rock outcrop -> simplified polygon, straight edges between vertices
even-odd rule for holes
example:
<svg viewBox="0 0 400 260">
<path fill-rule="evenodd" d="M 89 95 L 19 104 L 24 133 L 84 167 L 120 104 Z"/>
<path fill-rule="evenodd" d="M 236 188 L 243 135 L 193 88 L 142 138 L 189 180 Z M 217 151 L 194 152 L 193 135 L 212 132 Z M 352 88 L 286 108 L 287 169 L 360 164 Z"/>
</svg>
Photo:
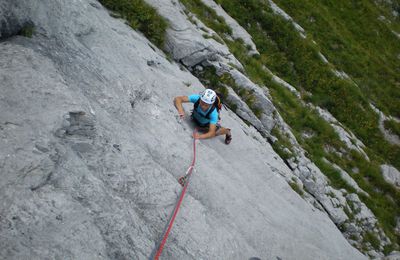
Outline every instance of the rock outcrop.
<svg viewBox="0 0 400 260">
<path fill-rule="evenodd" d="M 370 107 L 376 112 L 379 117 L 379 128 L 382 133 L 387 141 L 391 143 L 396 145 L 400 145 L 400 137 L 395 134 L 394 134 L 388 130 L 384 127 L 384 121 L 389 120 L 395 120 L 396 122 L 400 122 L 400 120 L 394 117 L 389 116 L 389 117 L 385 115 L 385 114 L 372 104 L 370 104 Z"/>
<path fill-rule="evenodd" d="M 358 209 L 354 209 L 349 206 L 347 196 L 348 192 L 332 188 L 328 180 L 318 167 L 307 157 L 306 153 L 297 141 L 290 128 L 284 121 L 273 105 L 266 86 L 260 86 L 254 83 L 245 75 L 241 72 L 242 64 L 233 66 L 231 60 L 237 61 L 230 53 L 213 52 L 213 55 L 204 54 L 203 58 L 199 58 L 198 53 L 194 52 L 195 61 L 201 60 L 201 66 L 212 66 L 220 76 L 226 73 L 233 79 L 236 87 L 251 92 L 254 96 L 255 102 L 254 107 L 261 111 L 260 115 L 256 116 L 250 107 L 246 105 L 229 85 L 227 100 L 235 105 L 237 115 L 248 122 L 270 141 L 274 141 L 275 137 L 271 136 L 271 131 L 275 126 L 288 136 L 294 150 L 291 158 L 286 162 L 292 171 L 286 172 L 276 171 L 289 183 L 295 182 L 304 193 L 302 197 L 314 207 L 326 213 L 338 227 L 346 229 L 344 234 L 347 238 L 356 236 L 360 237 L 367 231 L 376 233 L 377 237 L 382 237 L 380 251 L 389 241 L 381 228 L 378 227 L 376 218 L 372 212 L 359 215 Z M 311 109 L 316 109 L 324 119 L 332 125 L 342 141 L 350 148 L 362 153 L 368 161 L 368 157 L 363 150 L 364 145 L 351 132 L 347 132 L 341 124 L 328 112 L 308 104 Z M 168 20 L 173 28 L 181 26 L 185 19 L 190 23 L 196 18 L 186 10 L 186 12 L 171 12 L 172 6 L 176 7 L 180 10 L 181 6 L 173 1 L 164 1 L 160 3 L 155 0 L 146 0 L 151 4 Z M 167 46 L 172 46 L 179 50 L 182 43 L 176 40 L 185 37 L 192 39 L 192 45 L 195 46 L 208 39 L 200 39 L 203 31 L 212 31 L 201 23 L 202 30 L 190 30 L 191 37 L 188 30 L 171 30 L 167 32 L 168 36 Z M 265 68 L 266 73 L 271 74 L 273 80 L 287 88 L 298 97 L 301 97 L 297 90 Z M 351 179 L 349 174 L 342 170 L 341 173 L 351 185 L 355 186 L 359 192 L 365 194 Z M 291 18 L 284 15 L 276 5 L 272 3 L 273 10 L 293 22 Z M 189 70 L 193 70 L 194 63 L 189 64 L 179 59 L 179 55 L 174 58 L 182 62 Z M 361 247 L 360 241 L 349 240 L 353 245 Z M 196 22 L 185 27 L 198 27 L 199 23 L 197 18 Z M 381 253 L 377 253 L 370 247 L 371 255 L 384 255 Z M 349 223 L 356 225 L 356 229 L 347 229 Z M 351 218 L 345 213 L 350 211 L 350 215 L 358 215 L 358 218 Z M 214 6 L 211 1 L 206 1 L 208 6 Z M 368 209 L 365 204 L 359 201 L 363 208 Z M 300 34 L 305 32 L 297 27 Z M 192 59 L 188 55 L 185 59 Z M 229 59 L 225 57 L 233 57 Z"/>
<path fill-rule="evenodd" d="M 2 1 L 0 4 L 0 40 L 8 38 L 21 32 L 22 29 L 27 26 L 33 26 L 32 21 L 28 19 L 27 15 L 18 15 L 25 12 L 28 10 L 23 10 L 22 6 L 20 6 L 18 2 L 8 1 Z"/>
<path fill-rule="evenodd" d="M 181 123 L 171 102 L 175 96 L 196 93 L 204 88 L 198 79 L 177 63 L 168 61 L 165 54 L 119 19 L 112 18 L 98 2 L 93 0 L 74 1 L 56 0 L 29 1 L 25 0 L 10 1 L 0 4 L 0 14 L 8 21 L 28 21 L 37 28 L 32 38 L 13 36 L 18 29 L 9 29 L 12 22 L 0 23 L 3 40 L 0 44 L 0 108 L 0 176 L 0 258 L 9 259 L 69 258 L 74 259 L 148 259 L 154 252 L 180 189 L 177 178 L 184 173 L 191 159 L 193 125 L 187 120 Z M 272 105 L 266 89 L 253 83 L 240 72 L 242 66 L 224 45 L 212 39 L 205 39 L 189 20 L 179 2 L 148 0 L 171 24 L 167 37 L 167 49 L 174 59 L 190 69 L 199 64 L 210 64 L 232 76 L 238 86 L 252 90 L 256 97 L 256 105 L 264 110 L 259 119 L 230 88 L 231 97 L 241 104 L 242 117 L 254 125 L 247 125 L 232 111 L 224 111 L 222 124 L 233 129 L 234 140 L 228 148 L 221 138 L 199 141 L 196 168 L 189 191 L 163 255 L 163 259 L 248 259 L 255 256 L 268 259 L 366 259 L 363 255 L 346 240 L 335 224 L 347 223 L 348 216 L 343 212 L 348 200 L 360 214 L 358 221 L 374 229 L 374 217 L 356 195 L 330 188 L 325 177 L 299 147 L 296 161 L 288 161 L 290 169 L 261 134 L 268 134 L 275 124 L 290 131 Z M 305 186 L 307 202 L 294 192 L 287 183 L 288 178 Z"/>
<path fill-rule="evenodd" d="M 281 16 L 285 19 L 291 22 L 292 22 L 293 26 L 294 26 L 301 36 L 301 37 L 306 38 L 306 33 L 304 29 L 299 24 L 295 22 L 291 16 L 289 15 L 277 5 L 271 0 L 268 0 L 269 3 L 273 11 L 277 14 Z"/>
<path fill-rule="evenodd" d="M 356 150 L 360 153 L 365 157 L 367 161 L 369 161 L 369 157 L 368 156 L 364 151 L 365 146 L 351 131 L 347 131 L 345 130 L 343 125 L 331 114 L 327 111 L 319 107 L 316 107 L 316 110 L 321 117 L 325 120 L 330 123 L 330 124 L 338 135 L 340 140 L 350 149 Z"/>
<path fill-rule="evenodd" d="M 242 39 L 243 41 L 250 49 L 248 55 L 259 54 L 257 50 L 256 46 L 252 40 L 252 38 L 248 32 L 241 26 L 230 16 L 229 16 L 221 6 L 212 0 L 201 0 L 205 5 L 211 8 L 215 11 L 217 15 L 221 16 L 232 30 L 232 37 L 235 39 Z"/>
<path fill-rule="evenodd" d="M 145 0 L 150 4 L 157 8 L 160 14 L 166 18 L 169 22 L 170 28 L 168 29 L 166 49 L 172 56 L 176 60 L 184 64 L 185 66 L 192 67 L 207 60 L 220 61 L 227 63 L 231 63 L 238 67 L 242 67 L 239 61 L 230 53 L 228 48 L 224 45 L 211 38 L 203 38 L 204 30 L 209 32 L 209 34 L 216 34 L 213 30 L 207 27 L 197 19 L 195 24 L 189 21 L 185 13 L 184 14 L 185 9 L 179 1 L 169 1 Z M 193 18 L 193 13 L 188 15 Z"/>
<path fill-rule="evenodd" d="M 387 182 L 392 184 L 397 187 L 400 188 L 400 172 L 394 167 L 390 165 L 381 165 L 381 171 L 384 178 Z"/>
</svg>

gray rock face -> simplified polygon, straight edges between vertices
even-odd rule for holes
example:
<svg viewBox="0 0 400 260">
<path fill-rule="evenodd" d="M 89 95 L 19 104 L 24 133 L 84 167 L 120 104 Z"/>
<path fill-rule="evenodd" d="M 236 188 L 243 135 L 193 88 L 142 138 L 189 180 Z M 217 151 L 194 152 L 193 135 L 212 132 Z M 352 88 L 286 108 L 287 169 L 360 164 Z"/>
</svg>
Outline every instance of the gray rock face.
<svg viewBox="0 0 400 260">
<path fill-rule="evenodd" d="M 288 151 L 293 157 L 286 162 L 293 172 L 285 172 L 273 167 L 273 172 L 280 174 L 291 186 L 294 182 L 302 192 L 302 197 L 314 207 L 326 213 L 339 228 L 346 227 L 344 234 L 353 245 L 360 247 L 361 241 L 355 241 L 349 238 L 356 236 L 360 237 L 367 231 L 373 232 L 380 240 L 381 244 L 378 252 L 373 250 L 371 245 L 367 245 L 370 256 L 382 256 L 383 247 L 390 242 L 381 229 L 376 226 L 377 221 L 375 216 L 360 200 L 348 202 L 346 190 L 336 190 L 331 187 L 327 179 L 317 166 L 306 157 L 306 153 L 298 143 L 290 128 L 283 120 L 272 104 L 268 91 L 265 87 L 256 85 L 242 73 L 241 65 L 235 64 L 236 60 L 225 45 L 212 45 L 214 49 L 194 47 L 204 39 L 198 37 L 199 33 L 207 32 L 209 38 L 216 33 L 206 26 L 192 14 L 183 11 L 175 12 L 183 8 L 177 3 L 167 1 L 147 0 L 154 6 L 172 23 L 173 27 L 185 27 L 186 20 L 191 20 L 191 26 L 196 30 L 189 30 L 185 29 L 168 31 L 170 50 L 178 49 L 178 54 L 173 56 L 191 70 L 194 65 L 196 70 L 202 70 L 203 66 L 213 66 L 219 76 L 227 72 L 234 80 L 236 87 L 247 90 L 255 96 L 255 107 L 262 112 L 258 119 L 253 112 L 228 85 L 227 100 L 237 108 L 235 112 L 273 142 L 274 137 L 269 134 L 272 128 L 276 126 L 288 137 L 294 151 Z M 316 109 L 323 118 L 331 124 L 341 139 L 350 149 L 354 149 L 363 154 L 368 161 L 369 159 L 363 149 L 364 145 L 350 132 L 345 130 L 343 126 L 328 112 L 299 100 L 312 109 Z M 301 36 L 305 38 L 305 31 L 289 16 L 273 2 L 269 1 L 274 12 L 291 21 L 298 30 Z M 295 88 L 272 73 L 267 67 L 263 69 L 270 74 L 275 82 L 287 88 L 299 98 L 300 94 Z M 334 165 L 345 181 L 359 192 L 368 196 L 346 172 Z M 201 51 L 191 51 L 181 59 L 182 42 L 175 39 L 177 37 L 183 39 L 195 39 L 192 47 L 186 41 L 184 48 L 190 49 L 194 48 Z M 213 1 L 203 0 L 206 5 L 213 8 L 229 22 L 230 17 L 225 17 L 226 13 Z M 339 76 L 344 77 L 348 76 L 343 72 L 337 72 Z M 200 61 L 202 66 L 195 64 Z M 355 219 L 348 217 L 356 215 Z M 321 53 L 321 59 L 325 58 Z"/>
<path fill-rule="evenodd" d="M 162 234 L 180 189 L 177 178 L 184 173 L 191 160 L 192 146 L 192 125 L 186 121 L 179 123 L 172 102 L 174 96 L 199 92 L 203 87 L 197 79 L 176 64 L 172 64 L 141 35 L 133 31 L 121 21 L 112 18 L 96 1 L 43 0 L 39 1 L 17 0 L 21 9 L 15 10 L 15 16 L 32 21 L 41 31 L 31 39 L 18 36 L 0 42 L 0 147 L 0 259 L 149 259 Z M 265 259 L 366 259 L 363 255 L 351 246 L 325 214 L 312 208 L 293 191 L 275 169 L 290 175 L 290 171 L 269 145 L 253 128 L 246 125 L 233 112 L 227 111 L 224 115 L 222 124 L 233 128 L 234 141 L 227 147 L 220 138 L 198 142 L 196 170 L 188 193 L 163 253 L 163 259 L 248 259 L 255 256 Z M 194 87 L 187 87 L 185 82 L 191 82 Z"/>
<path fill-rule="evenodd" d="M 355 218 L 360 221 L 363 221 L 365 226 L 371 228 L 372 228 L 376 225 L 377 221 L 370 209 L 367 208 L 365 204 L 360 201 L 359 197 L 355 194 L 350 194 L 345 197 L 351 202 L 352 202 L 354 212 L 358 212 Z"/>
<path fill-rule="evenodd" d="M 365 191 L 361 189 L 351 176 L 345 171 L 337 165 L 333 163 L 330 162 L 324 158 L 324 161 L 330 164 L 337 170 L 338 170 L 341 176 L 341 177 L 344 181 L 358 192 L 364 194 L 365 196 L 369 196 L 369 194 L 365 192 Z"/>
<path fill-rule="evenodd" d="M 400 145 L 400 137 L 388 130 L 384 127 L 384 121 L 389 120 L 394 120 L 398 122 L 400 121 L 397 118 L 389 116 L 389 117 L 385 115 L 385 114 L 372 104 L 370 104 L 370 107 L 378 114 L 379 118 L 379 128 L 382 133 L 387 141 L 391 143 L 396 145 Z"/>
<path fill-rule="evenodd" d="M 382 259 L 386 260 L 399 260 L 400 258 L 400 252 L 398 251 L 394 251 L 392 252 L 387 256 Z"/>
<path fill-rule="evenodd" d="M 204 39 L 203 35 L 205 30 L 214 34 L 212 30 L 206 26 L 194 16 L 188 17 L 184 12 L 184 7 L 172 0 L 170 1 L 145 0 L 150 4 L 159 10 L 160 14 L 166 18 L 171 24 L 171 29 L 167 31 L 167 49 L 175 59 L 181 62 L 190 69 L 200 63 L 205 66 L 212 66 L 216 68 L 217 72 L 221 74 L 225 72 L 229 73 L 233 78 L 238 86 L 245 89 L 250 90 L 255 94 L 257 101 L 256 106 L 263 110 L 260 121 L 248 107 L 238 103 L 242 115 L 250 115 L 251 121 L 260 132 L 269 134 L 275 124 L 275 120 L 272 113 L 275 109 L 272 103 L 261 88 L 252 82 L 238 70 L 233 68 L 231 64 L 240 69 L 244 68 L 230 52 L 227 46 L 219 43 L 212 39 Z M 218 5 L 214 2 L 208 0 L 203 2 L 210 7 L 217 8 L 216 12 L 227 20 L 234 33 L 234 37 L 241 38 L 256 51 L 255 46 L 247 32 L 241 27 Z M 231 95 L 230 99 L 235 102 L 237 101 L 237 96 Z M 196 20 L 194 24 L 189 20 Z M 259 128 L 259 122 L 263 124 Z"/>
<path fill-rule="evenodd" d="M 16 13 L 21 14 L 27 11 L 22 9 L 18 2 L 10 1 L 1 1 L 0 4 L 0 40 L 5 39 L 11 36 L 15 35 L 20 32 L 20 31 L 24 26 L 33 23 L 27 19 L 26 15 L 16 15 Z"/>
<path fill-rule="evenodd" d="M 272 75 L 272 80 L 281 85 L 285 87 L 289 90 L 299 98 L 301 98 L 301 96 L 299 92 L 296 88 L 291 85 L 279 77 L 275 75 Z"/>
<path fill-rule="evenodd" d="M 239 96 L 229 87 L 228 88 L 228 95 L 226 99 L 229 103 L 235 105 L 236 109 L 235 113 L 241 118 L 247 121 L 259 131 L 265 135 L 269 135 L 269 132 L 265 130 L 262 123 L 251 111 L 251 110 L 245 102 L 241 100 Z"/>
<path fill-rule="evenodd" d="M 400 218 L 397 218 L 396 226 L 395 231 L 397 234 L 400 234 Z"/>
<path fill-rule="evenodd" d="M 274 117 L 275 108 L 268 96 L 267 90 L 255 84 L 248 78 L 242 73 L 236 69 L 229 66 L 225 64 L 213 62 L 214 63 L 210 63 L 215 67 L 218 74 L 228 73 L 233 79 L 238 87 L 246 90 L 253 94 L 255 98 L 255 106 L 261 110 L 261 115 L 259 120 L 262 124 L 262 129 L 257 127 L 258 121 L 254 126 L 262 132 L 268 133 L 269 134 L 276 123 L 276 119 Z M 250 108 L 246 109 L 246 112 L 256 118 L 254 114 Z"/>
<path fill-rule="evenodd" d="M 216 3 L 212 0 L 201 0 L 204 4 L 213 9 L 219 16 L 223 17 L 228 26 L 232 29 L 232 34 L 233 38 L 238 39 L 242 39 L 246 45 L 250 47 L 249 55 L 258 54 L 260 53 L 256 50 L 256 46 L 252 40 L 252 38 L 248 32 L 242 27 L 230 16 L 225 11 L 220 5 Z"/>
<path fill-rule="evenodd" d="M 344 142 L 348 148 L 355 150 L 359 152 L 369 161 L 369 157 L 368 156 L 363 149 L 366 146 L 350 131 L 346 131 L 339 121 L 331 114 L 327 111 L 319 107 L 316 107 L 316 110 L 321 117 L 328 122 L 329 122 L 339 136 L 340 140 Z"/>
<path fill-rule="evenodd" d="M 383 247 L 390 242 L 383 231 L 377 225 L 377 220 L 375 216 L 359 198 L 356 194 L 349 194 L 344 190 L 337 190 L 329 186 L 328 180 L 318 167 L 305 156 L 305 151 L 298 143 L 295 137 L 291 132 L 289 127 L 278 114 L 279 122 L 277 124 L 281 131 L 287 135 L 293 147 L 294 152 L 293 157 L 289 158 L 287 161 L 296 176 L 300 179 L 303 184 L 306 194 L 303 198 L 316 208 L 321 210 L 327 213 L 331 219 L 337 226 L 345 228 L 344 234 L 354 246 L 359 246 L 358 241 L 352 241 L 350 237 L 361 237 L 367 231 L 372 232 L 381 239 L 380 250 L 383 251 Z M 355 216 L 352 221 L 346 213 L 349 212 Z M 346 172 L 340 172 L 345 178 L 350 177 Z M 354 185 L 350 178 L 346 181 Z M 382 255 L 382 253 L 373 251 L 378 255 Z M 309 193 L 312 197 L 306 195 Z"/>
<path fill-rule="evenodd" d="M 192 24 L 184 12 L 184 7 L 180 3 L 173 0 L 167 0 L 163 1 L 155 0 L 145 0 L 150 4 L 156 8 L 162 16 L 163 16 L 169 21 L 170 27 L 168 30 L 166 48 L 175 60 L 182 62 L 185 66 L 192 67 L 206 60 L 219 61 L 226 61 L 226 63 L 232 63 L 239 67 L 243 67 L 229 51 L 227 47 L 211 38 L 206 40 L 203 36 L 204 31 Z M 208 31 L 213 31 L 204 25 L 200 26 Z"/>
</svg>

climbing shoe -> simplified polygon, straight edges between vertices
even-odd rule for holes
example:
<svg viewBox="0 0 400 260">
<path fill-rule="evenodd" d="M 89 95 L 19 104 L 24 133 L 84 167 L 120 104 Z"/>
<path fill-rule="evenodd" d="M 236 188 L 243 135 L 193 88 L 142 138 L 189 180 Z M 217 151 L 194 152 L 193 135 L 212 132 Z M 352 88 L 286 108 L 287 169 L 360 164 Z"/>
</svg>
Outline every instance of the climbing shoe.
<svg viewBox="0 0 400 260">
<path fill-rule="evenodd" d="M 229 145 L 232 140 L 232 135 L 230 134 L 226 134 L 225 140 L 225 144 Z"/>
</svg>

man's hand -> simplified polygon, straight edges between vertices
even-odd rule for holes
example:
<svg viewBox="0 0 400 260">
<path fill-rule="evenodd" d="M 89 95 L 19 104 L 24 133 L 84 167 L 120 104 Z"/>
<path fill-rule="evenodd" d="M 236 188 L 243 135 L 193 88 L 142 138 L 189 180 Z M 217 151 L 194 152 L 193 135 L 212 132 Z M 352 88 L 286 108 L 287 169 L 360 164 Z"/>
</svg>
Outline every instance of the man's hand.
<svg viewBox="0 0 400 260">
<path fill-rule="evenodd" d="M 214 124 L 210 124 L 209 131 L 207 133 L 203 134 L 198 134 L 197 132 L 193 133 L 193 138 L 198 139 L 204 139 L 211 138 L 215 136 L 216 136 L 216 125 Z"/>
<path fill-rule="evenodd" d="M 196 132 L 194 133 L 193 134 L 193 138 L 196 139 L 201 139 L 201 134 L 200 134 Z"/>
<path fill-rule="evenodd" d="M 179 96 L 174 98 L 174 104 L 177 110 L 178 110 L 178 114 L 180 119 L 184 119 L 185 115 L 185 112 L 182 106 L 182 103 L 186 103 L 190 102 L 187 96 Z"/>
</svg>

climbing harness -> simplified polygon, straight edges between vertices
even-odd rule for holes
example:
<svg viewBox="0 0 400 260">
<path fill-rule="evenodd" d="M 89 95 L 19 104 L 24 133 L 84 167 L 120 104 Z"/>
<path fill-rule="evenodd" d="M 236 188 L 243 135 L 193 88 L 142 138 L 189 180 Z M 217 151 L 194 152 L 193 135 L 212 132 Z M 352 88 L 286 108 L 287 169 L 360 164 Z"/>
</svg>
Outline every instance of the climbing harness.
<svg viewBox="0 0 400 260">
<path fill-rule="evenodd" d="M 170 219 L 168 223 L 168 226 L 156 253 L 155 257 L 154 258 L 155 260 L 159 260 L 159 258 L 161 254 L 168 237 L 173 225 L 174 221 L 179 210 L 188 186 L 190 178 L 194 168 L 196 157 L 196 140 L 197 139 L 193 138 L 193 159 L 191 164 L 185 174 L 185 175 L 178 179 L 180 183 L 182 178 L 183 180 L 183 188 L 173 211 Z M 194 133 L 196 133 L 196 129 L 195 128 Z"/>
</svg>

